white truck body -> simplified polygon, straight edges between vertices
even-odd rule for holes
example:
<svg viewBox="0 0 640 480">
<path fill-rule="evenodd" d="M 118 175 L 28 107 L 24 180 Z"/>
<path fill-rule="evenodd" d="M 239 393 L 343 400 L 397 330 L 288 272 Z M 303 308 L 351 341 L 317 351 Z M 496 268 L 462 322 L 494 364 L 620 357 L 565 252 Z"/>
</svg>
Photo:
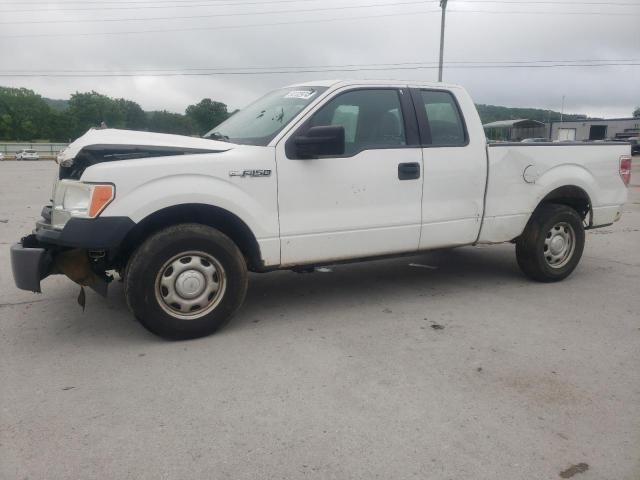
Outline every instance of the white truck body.
<svg viewBox="0 0 640 480">
<path fill-rule="evenodd" d="M 463 87 L 445 84 L 373 81 L 321 81 L 291 86 L 271 93 L 231 117 L 202 138 L 108 129 L 90 131 L 59 154 L 60 169 L 51 200 L 34 232 L 11 248 L 14 277 L 19 288 L 40 291 L 40 280 L 53 273 L 64 273 L 75 281 L 105 294 L 110 269 L 125 275 L 127 298 L 135 314 L 147 328 L 165 337 L 188 338 L 212 333 L 241 305 L 246 289 L 246 269 L 261 272 L 282 268 L 303 269 L 322 264 L 418 252 L 431 249 L 514 241 L 519 265 L 528 276 L 539 281 L 559 281 L 571 273 L 579 261 L 584 243 L 584 230 L 610 224 L 620 219 L 630 175 L 631 145 L 616 143 L 514 143 L 488 144 L 475 105 Z"/>
<path fill-rule="evenodd" d="M 211 140 L 153 133 L 112 130 L 93 130 L 75 142 L 62 154 L 60 161 L 71 158 L 87 144 L 112 144 L 163 145 L 196 148 L 215 148 L 223 152 L 102 163 L 88 167 L 80 180 L 87 182 L 113 182 L 117 189 L 116 199 L 103 211 L 102 216 L 127 216 L 137 223 L 158 210 L 183 203 L 196 203 L 221 207 L 242 219 L 254 234 L 259 244 L 264 267 L 272 267 L 334 261 L 480 243 L 509 242 L 521 233 L 532 213 L 544 197 L 557 188 L 569 185 L 580 187 L 589 197 L 592 211 L 587 221 L 591 227 L 613 223 L 619 218 L 627 193 L 619 175 L 619 158 L 630 151 L 626 144 L 488 144 L 474 104 L 464 89 L 455 85 L 375 82 L 312 82 L 304 85 L 322 85 L 330 87 L 266 146 L 235 145 Z M 469 142 L 463 146 L 366 150 L 348 159 L 324 158 L 294 161 L 286 158 L 285 140 L 329 98 L 347 90 L 379 87 L 405 89 L 409 87 L 449 91 L 455 96 L 465 121 Z M 396 171 L 400 162 L 418 162 L 422 173 L 419 179 L 399 182 Z M 229 171 L 238 170 L 271 170 L 269 177 L 229 177 Z"/>
</svg>

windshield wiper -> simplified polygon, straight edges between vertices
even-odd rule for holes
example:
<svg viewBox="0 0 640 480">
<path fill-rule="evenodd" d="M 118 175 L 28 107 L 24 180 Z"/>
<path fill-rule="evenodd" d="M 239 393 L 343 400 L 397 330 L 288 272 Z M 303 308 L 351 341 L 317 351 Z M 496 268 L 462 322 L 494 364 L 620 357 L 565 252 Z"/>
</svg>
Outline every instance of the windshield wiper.
<svg viewBox="0 0 640 480">
<path fill-rule="evenodd" d="M 205 137 L 207 138 L 221 141 L 228 142 L 230 141 L 229 137 L 218 132 L 211 132 Z"/>
</svg>

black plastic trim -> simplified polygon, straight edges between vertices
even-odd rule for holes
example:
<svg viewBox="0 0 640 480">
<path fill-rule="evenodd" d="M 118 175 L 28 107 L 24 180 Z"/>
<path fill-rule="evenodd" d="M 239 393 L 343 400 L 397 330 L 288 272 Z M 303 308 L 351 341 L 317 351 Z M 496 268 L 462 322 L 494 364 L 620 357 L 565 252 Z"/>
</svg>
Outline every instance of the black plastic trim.
<svg viewBox="0 0 640 480">
<path fill-rule="evenodd" d="M 211 149 L 171 146 L 136 144 L 92 144 L 84 147 L 79 153 L 83 151 L 101 154 L 106 159 L 120 160 L 126 159 L 131 155 L 144 155 L 148 157 L 161 156 L 174 156 L 195 154 L 218 153 L 225 151 L 224 149 Z M 135 157 L 139 159 L 145 157 Z"/>
<path fill-rule="evenodd" d="M 410 162 L 408 163 L 400 163 L 398 166 L 398 180 L 414 180 L 420 178 L 420 163 L 416 162 Z"/>
<path fill-rule="evenodd" d="M 93 165 L 105 162 L 122 161 L 146 158 L 203 154 L 221 153 L 229 149 L 211 149 L 149 145 L 127 144 L 92 144 L 84 147 L 79 151 L 73 159 L 63 161 L 60 166 L 58 177 L 61 179 L 80 179 L 85 169 Z"/>
<path fill-rule="evenodd" d="M 399 88 L 399 93 L 405 127 L 405 131 L 407 146 L 418 146 L 421 144 L 418 120 L 417 118 L 417 114 L 413 100 L 409 88 Z"/>
<path fill-rule="evenodd" d="M 45 221 L 45 222 L 50 223 L 51 221 L 52 206 L 51 205 L 47 205 L 42 208 L 41 215 Z"/>
<path fill-rule="evenodd" d="M 94 219 L 74 218 L 70 219 L 62 230 L 55 230 L 51 228 L 46 228 L 46 224 L 39 226 L 34 233 L 37 239 L 43 243 L 61 246 L 89 249 L 111 249 L 119 246 L 125 237 L 136 225 L 129 217 L 99 217 Z"/>
<path fill-rule="evenodd" d="M 44 248 L 36 247 L 26 247 L 24 245 L 26 238 L 21 243 L 17 243 L 11 246 L 10 250 L 12 270 L 15 284 L 17 288 L 34 292 L 41 293 L 40 281 L 49 275 L 53 261 L 51 253 Z"/>
</svg>

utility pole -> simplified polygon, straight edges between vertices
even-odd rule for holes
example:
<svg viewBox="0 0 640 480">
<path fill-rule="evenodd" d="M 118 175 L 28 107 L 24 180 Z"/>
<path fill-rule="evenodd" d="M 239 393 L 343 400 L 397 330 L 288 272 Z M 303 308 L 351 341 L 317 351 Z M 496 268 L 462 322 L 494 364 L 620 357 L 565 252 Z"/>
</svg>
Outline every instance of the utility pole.
<svg viewBox="0 0 640 480">
<path fill-rule="evenodd" d="M 565 100 L 565 95 L 563 95 L 562 98 L 561 113 L 560 122 L 562 125 L 563 121 L 564 108 Z"/>
<path fill-rule="evenodd" d="M 438 81 L 442 83 L 443 71 L 443 62 L 444 44 L 445 26 L 446 8 L 447 4 L 447 0 L 440 0 L 440 6 L 442 10 L 441 23 L 440 48 L 439 62 L 439 66 Z"/>
</svg>

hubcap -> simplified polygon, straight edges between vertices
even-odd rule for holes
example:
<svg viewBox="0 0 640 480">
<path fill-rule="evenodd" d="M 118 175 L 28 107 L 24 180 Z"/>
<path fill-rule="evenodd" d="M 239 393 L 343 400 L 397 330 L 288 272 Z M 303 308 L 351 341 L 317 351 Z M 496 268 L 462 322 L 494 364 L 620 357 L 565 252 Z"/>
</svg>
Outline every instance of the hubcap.
<svg viewBox="0 0 640 480">
<path fill-rule="evenodd" d="M 183 298 L 194 298 L 200 295 L 206 286 L 206 280 L 204 275 L 197 270 L 187 270 L 180 274 L 175 281 L 176 292 Z"/>
<path fill-rule="evenodd" d="M 573 227 L 569 224 L 565 222 L 560 222 L 552 227 L 547 233 L 544 243 L 544 255 L 546 263 L 553 268 L 561 268 L 567 264 L 571 259 L 575 250 L 575 233 Z"/>
<path fill-rule="evenodd" d="M 186 320 L 199 318 L 209 313 L 220 303 L 226 288 L 226 279 L 224 269 L 217 259 L 205 252 L 185 252 L 175 256 L 166 262 L 160 270 L 156 279 L 156 296 L 159 304 L 163 310 L 173 317 Z"/>
</svg>

